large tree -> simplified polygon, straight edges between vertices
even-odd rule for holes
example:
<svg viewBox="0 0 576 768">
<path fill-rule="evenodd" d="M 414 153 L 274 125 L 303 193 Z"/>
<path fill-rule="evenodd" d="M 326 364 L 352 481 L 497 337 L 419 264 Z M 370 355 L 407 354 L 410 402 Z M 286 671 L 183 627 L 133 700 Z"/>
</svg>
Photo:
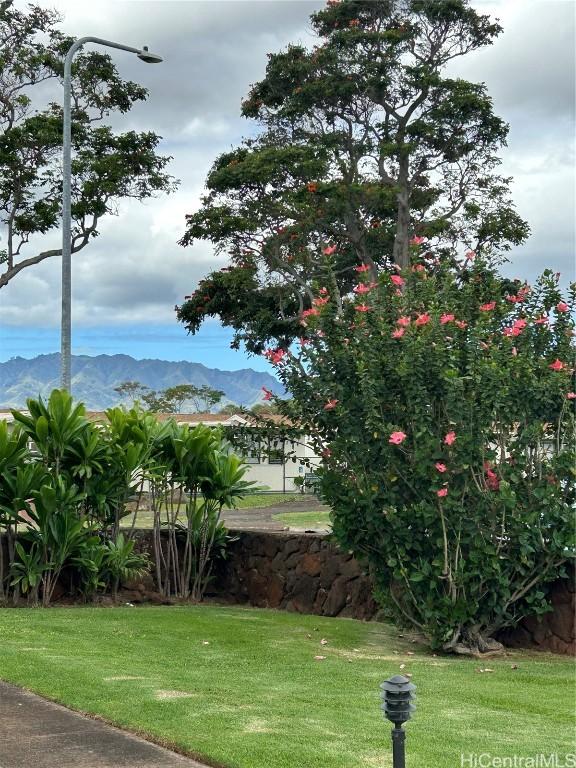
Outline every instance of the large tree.
<svg viewBox="0 0 576 768">
<path fill-rule="evenodd" d="M 457 245 L 481 253 L 503 252 L 524 239 L 529 229 L 511 207 L 507 179 L 498 174 L 498 151 L 505 143 L 508 126 L 494 114 L 485 86 L 445 74 L 447 66 L 456 59 L 493 42 L 502 28 L 468 6 L 468 0 L 329 0 L 327 7 L 310 17 L 319 42 L 311 51 L 297 44 L 269 57 L 265 78 L 251 88 L 241 114 L 258 122 L 261 133 L 217 158 L 207 180 L 207 192 L 198 211 L 188 217 L 184 246 L 205 238 L 230 256 L 231 266 L 209 275 L 178 310 L 178 318 L 194 333 L 206 316 L 217 316 L 257 352 L 272 338 L 285 345 L 301 333 L 300 316 L 312 306 L 314 286 L 325 285 L 328 273 L 334 274 L 340 296 L 351 290 L 355 265 L 369 266 L 374 280 L 380 269 L 409 264 L 411 238 L 426 238 L 439 254 L 453 253 Z"/>
<path fill-rule="evenodd" d="M 55 103 L 41 106 L 48 82 L 62 82 L 65 54 L 74 40 L 56 29 L 60 18 L 56 12 L 32 5 L 25 12 L 14 8 L 11 0 L 0 1 L 0 218 L 3 242 L 0 252 L 0 288 L 5 286 L 24 269 L 61 254 L 61 248 L 41 249 L 37 243 L 39 237 L 58 228 L 61 216 L 62 107 Z M 75 58 L 72 70 L 72 140 L 73 144 L 72 217 L 72 251 L 76 254 L 98 235 L 98 226 L 103 216 L 114 212 L 119 201 L 124 198 L 146 199 L 158 192 L 169 191 L 174 184 L 164 170 L 170 158 L 156 155 L 159 136 L 150 132 L 115 132 L 103 122 L 111 112 L 128 112 L 135 102 L 147 99 L 147 90 L 136 83 L 122 80 L 109 56 L 96 52 L 81 52 Z"/>
</svg>

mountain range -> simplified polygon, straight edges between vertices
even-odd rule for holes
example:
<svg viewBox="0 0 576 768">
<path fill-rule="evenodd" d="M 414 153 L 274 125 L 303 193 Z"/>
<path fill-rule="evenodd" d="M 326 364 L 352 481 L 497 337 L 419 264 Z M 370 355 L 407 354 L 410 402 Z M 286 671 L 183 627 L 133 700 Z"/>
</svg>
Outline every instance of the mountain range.
<svg viewBox="0 0 576 768">
<path fill-rule="evenodd" d="M 156 391 L 180 384 L 206 385 L 225 393 L 221 405 L 230 402 L 249 407 L 262 400 L 262 386 L 266 387 L 279 394 L 283 394 L 284 390 L 277 380 L 268 373 L 247 369 L 228 371 L 208 368 L 201 364 L 186 361 L 174 362 L 152 359 L 137 360 L 127 355 L 72 356 L 72 393 L 75 398 L 83 402 L 89 410 L 102 410 L 120 403 L 121 398 L 113 389 L 124 381 L 136 381 Z M 0 364 L 0 407 L 23 408 L 28 397 L 48 396 L 53 389 L 59 387 L 60 371 L 60 353 L 40 355 L 31 359 L 16 357 Z"/>
</svg>

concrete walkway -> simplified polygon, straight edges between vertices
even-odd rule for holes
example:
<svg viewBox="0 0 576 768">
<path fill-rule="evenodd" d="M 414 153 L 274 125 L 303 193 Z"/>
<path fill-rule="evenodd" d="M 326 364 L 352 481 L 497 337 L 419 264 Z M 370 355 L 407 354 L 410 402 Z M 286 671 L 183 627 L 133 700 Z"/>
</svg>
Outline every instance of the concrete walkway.
<svg viewBox="0 0 576 768">
<path fill-rule="evenodd" d="M 150 743 L 140 738 L 100 722 L 78 714 L 10 684 L 0 683 L 0 768 L 207 768 L 194 761 Z"/>
</svg>

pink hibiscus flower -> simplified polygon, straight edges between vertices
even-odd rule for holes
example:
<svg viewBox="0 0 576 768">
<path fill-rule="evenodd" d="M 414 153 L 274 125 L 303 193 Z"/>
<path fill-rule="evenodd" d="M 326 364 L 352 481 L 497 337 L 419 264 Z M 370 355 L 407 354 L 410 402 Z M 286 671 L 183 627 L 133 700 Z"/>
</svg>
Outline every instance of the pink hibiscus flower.
<svg viewBox="0 0 576 768">
<path fill-rule="evenodd" d="M 364 265 L 357 266 L 353 269 L 357 272 L 361 273 L 370 271 L 370 266 L 368 265 L 362 264 Z"/>
<path fill-rule="evenodd" d="M 429 322 L 431 318 L 429 313 L 423 313 L 418 315 L 417 316 L 415 322 L 416 327 L 417 326 L 421 326 L 425 325 Z"/>
<path fill-rule="evenodd" d="M 569 308 L 568 304 L 562 301 L 556 305 L 556 310 L 563 313 L 568 312 Z"/>
<path fill-rule="evenodd" d="M 445 313 L 441 315 L 440 320 L 440 324 L 447 324 L 447 323 L 455 320 L 455 318 L 454 314 L 449 313 Z"/>
<path fill-rule="evenodd" d="M 264 356 L 271 362 L 274 364 L 278 364 L 282 362 L 286 354 L 286 350 L 281 348 L 277 348 L 275 349 L 269 349 L 264 352 Z"/>
<path fill-rule="evenodd" d="M 335 253 L 337 249 L 337 245 L 331 245 L 333 246 L 328 246 L 323 249 L 323 254 L 327 255 L 331 255 Z"/>
<path fill-rule="evenodd" d="M 404 432 L 400 431 L 395 431 L 391 433 L 388 441 L 390 444 L 399 445 L 405 440 L 407 436 Z"/>
<path fill-rule="evenodd" d="M 445 464 L 441 462 L 436 462 L 435 465 L 436 470 L 441 473 L 446 473 L 447 468 Z"/>
<path fill-rule="evenodd" d="M 359 312 L 366 312 L 370 311 L 370 307 L 369 306 L 364 304 L 360 304 L 355 306 L 355 310 Z"/>
<path fill-rule="evenodd" d="M 436 492 L 438 497 L 442 498 L 447 496 L 448 492 L 448 488 L 444 487 Z"/>
<path fill-rule="evenodd" d="M 555 371 L 560 371 L 564 369 L 565 365 L 563 362 L 558 359 L 557 359 L 547 367 Z"/>
<path fill-rule="evenodd" d="M 395 329 L 392 333 L 391 336 L 393 339 L 397 339 L 402 338 L 405 332 L 405 328 L 397 328 L 399 329 Z"/>
<path fill-rule="evenodd" d="M 495 309 L 496 304 L 495 300 L 490 302 L 486 303 L 479 306 L 479 310 L 484 312 L 491 311 Z"/>
<path fill-rule="evenodd" d="M 450 446 L 454 443 L 457 438 L 456 434 L 454 431 L 450 431 L 445 435 L 444 442 L 445 444 Z"/>
<path fill-rule="evenodd" d="M 390 279 L 393 284 L 398 286 L 402 286 L 405 284 L 405 280 L 399 275 L 391 275 Z"/>
<path fill-rule="evenodd" d="M 328 400 L 323 407 L 323 409 L 327 411 L 330 410 L 334 409 L 337 405 L 339 401 L 339 400 L 334 398 Z"/>
<path fill-rule="evenodd" d="M 411 322 L 411 318 L 408 316 L 402 316 L 398 318 L 397 323 L 400 327 L 405 327 L 409 326 Z"/>
<path fill-rule="evenodd" d="M 416 235 L 412 237 L 410 241 L 409 240 L 410 245 L 420 245 L 427 241 L 427 237 L 417 236 Z"/>
</svg>

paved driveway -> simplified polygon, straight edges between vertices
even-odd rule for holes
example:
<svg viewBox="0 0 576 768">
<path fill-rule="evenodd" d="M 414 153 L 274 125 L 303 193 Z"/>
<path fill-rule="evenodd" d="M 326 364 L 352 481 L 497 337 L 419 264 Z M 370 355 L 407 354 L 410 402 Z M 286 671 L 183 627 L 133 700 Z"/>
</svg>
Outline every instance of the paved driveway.
<svg viewBox="0 0 576 768">
<path fill-rule="evenodd" d="M 287 514 L 296 512 L 329 511 L 329 507 L 322 504 L 315 496 L 303 496 L 301 500 L 293 502 L 283 502 L 271 507 L 223 510 L 222 517 L 228 527 L 234 529 L 283 530 L 289 527 L 287 523 L 274 520 L 273 516 L 277 514 Z"/>
</svg>

